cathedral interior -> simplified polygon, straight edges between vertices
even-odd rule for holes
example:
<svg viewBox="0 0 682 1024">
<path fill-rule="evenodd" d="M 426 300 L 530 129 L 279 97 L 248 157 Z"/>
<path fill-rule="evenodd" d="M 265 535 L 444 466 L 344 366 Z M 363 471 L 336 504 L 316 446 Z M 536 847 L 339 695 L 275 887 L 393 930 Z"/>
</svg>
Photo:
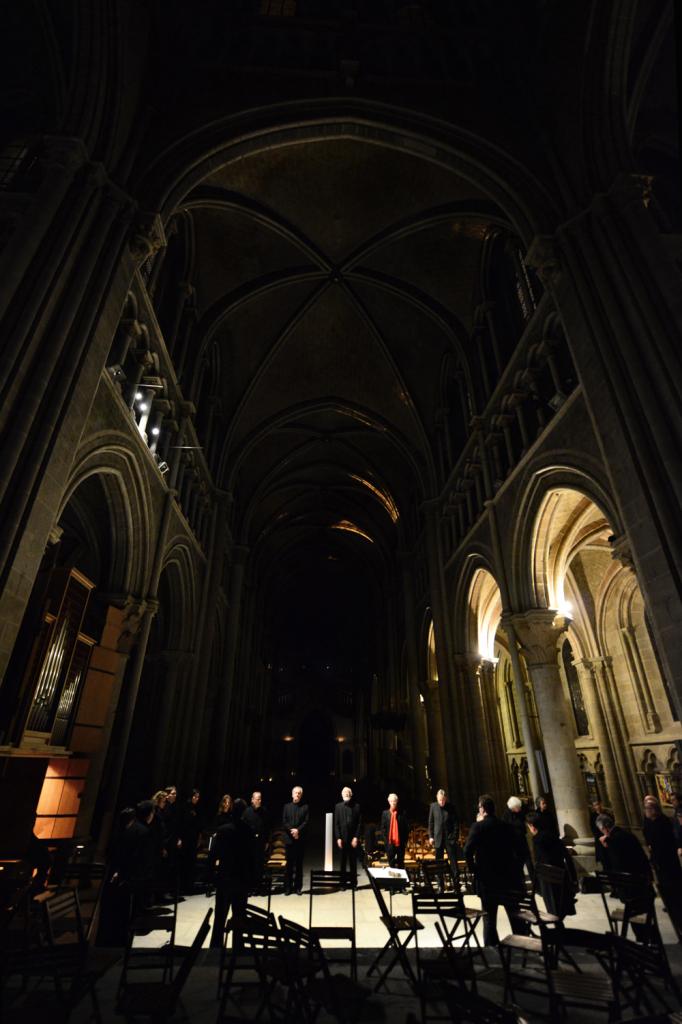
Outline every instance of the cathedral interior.
<svg viewBox="0 0 682 1024">
<path fill-rule="evenodd" d="M 565 837 L 591 843 L 589 804 L 599 798 L 629 829 L 640 830 L 642 795 L 654 794 L 667 814 L 682 782 L 681 268 L 682 240 L 674 10 L 666 0 L 518 0 L 205 0 L 32 0 L 2 8 L 0 121 L 0 447 L 0 791 L 5 809 L 0 856 L 17 857 L 32 835 L 53 849 L 83 838 L 106 850 L 118 812 L 167 784 L 200 789 L 207 804 L 260 787 L 273 808 L 300 782 L 320 815 L 347 783 L 376 817 L 394 789 L 418 820 L 441 785 L 471 821 L 480 791 L 500 802 L 550 793 Z"/>
</svg>

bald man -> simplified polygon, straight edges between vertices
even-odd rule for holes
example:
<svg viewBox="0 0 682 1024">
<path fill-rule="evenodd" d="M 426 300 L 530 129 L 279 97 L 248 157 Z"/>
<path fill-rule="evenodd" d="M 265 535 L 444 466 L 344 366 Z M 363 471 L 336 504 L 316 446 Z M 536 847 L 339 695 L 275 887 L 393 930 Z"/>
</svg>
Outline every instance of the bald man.
<svg viewBox="0 0 682 1024">
<path fill-rule="evenodd" d="M 342 801 L 336 804 L 334 812 L 334 833 L 337 847 L 341 852 L 341 884 L 344 889 L 347 881 L 347 868 L 352 888 L 357 888 L 357 854 L 361 831 L 361 815 L 360 808 L 353 798 L 352 790 L 347 785 L 341 792 Z"/>
</svg>

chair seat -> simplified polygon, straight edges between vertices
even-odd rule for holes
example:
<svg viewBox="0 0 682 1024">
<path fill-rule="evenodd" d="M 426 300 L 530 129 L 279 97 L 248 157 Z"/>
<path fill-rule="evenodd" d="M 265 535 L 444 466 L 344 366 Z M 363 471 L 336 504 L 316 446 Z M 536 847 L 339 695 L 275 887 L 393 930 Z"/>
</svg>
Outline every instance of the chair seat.
<svg viewBox="0 0 682 1024">
<path fill-rule="evenodd" d="M 513 916 L 517 919 L 532 924 L 536 924 L 536 917 L 540 919 L 543 923 L 550 924 L 556 924 L 560 922 L 560 917 L 544 911 L 538 911 L 537 915 L 532 911 L 523 909 L 514 912 Z"/>
<path fill-rule="evenodd" d="M 584 973 L 578 975 L 574 972 L 552 970 L 550 974 L 552 987 L 556 995 L 564 997 L 571 997 L 601 1003 L 614 1001 L 612 986 L 608 979 L 599 977 L 592 977 Z"/>
<path fill-rule="evenodd" d="M 523 935 L 511 934 L 500 940 L 500 945 L 510 948 L 520 950 L 527 952 L 542 953 L 542 942 L 540 939 Z"/>
<path fill-rule="evenodd" d="M 314 926 L 309 929 L 318 939 L 335 939 L 333 938 L 344 939 L 353 942 L 355 937 L 353 928 L 349 926 Z"/>
<path fill-rule="evenodd" d="M 389 931 L 392 928 L 398 931 L 408 931 L 423 930 L 424 926 L 416 917 L 408 915 L 398 915 L 393 917 L 389 920 L 393 923 L 389 924 L 385 917 L 380 918 Z"/>
</svg>

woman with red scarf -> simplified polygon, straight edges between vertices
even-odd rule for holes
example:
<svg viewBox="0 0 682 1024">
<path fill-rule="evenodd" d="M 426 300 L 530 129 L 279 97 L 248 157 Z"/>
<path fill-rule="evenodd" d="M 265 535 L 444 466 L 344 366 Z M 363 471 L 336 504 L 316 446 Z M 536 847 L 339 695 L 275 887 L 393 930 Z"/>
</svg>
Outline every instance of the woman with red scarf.
<svg viewBox="0 0 682 1024">
<path fill-rule="evenodd" d="M 394 793 L 390 793 L 388 797 L 389 808 L 382 812 L 381 827 L 385 837 L 389 866 L 403 868 L 405 852 L 409 831 L 409 825 L 406 814 L 398 810 L 399 797 Z"/>
</svg>

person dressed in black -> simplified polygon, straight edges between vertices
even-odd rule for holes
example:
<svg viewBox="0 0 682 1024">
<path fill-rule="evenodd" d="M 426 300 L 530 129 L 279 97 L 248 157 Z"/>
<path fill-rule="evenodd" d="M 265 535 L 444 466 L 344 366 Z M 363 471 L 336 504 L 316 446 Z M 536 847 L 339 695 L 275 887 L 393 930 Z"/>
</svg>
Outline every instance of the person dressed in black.
<svg viewBox="0 0 682 1024">
<path fill-rule="evenodd" d="M 309 806 L 302 802 L 303 791 L 301 786 L 295 786 L 292 790 L 292 800 L 283 806 L 282 823 L 285 833 L 285 853 L 286 859 L 285 882 L 285 894 L 289 895 L 294 889 L 299 896 L 302 892 L 302 881 L 306 834 L 309 820 Z"/>
<path fill-rule="evenodd" d="M 610 810 L 606 809 L 600 799 L 598 799 L 592 802 L 590 812 L 590 826 L 595 842 L 595 858 L 599 869 L 606 871 L 610 870 L 610 861 L 607 847 L 600 842 L 602 834 L 596 822 L 598 816 L 605 813 L 610 814 Z"/>
<path fill-rule="evenodd" d="M 547 911 L 563 919 L 566 915 L 575 915 L 575 896 L 577 889 L 577 875 L 572 857 L 564 844 L 556 834 L 542 829 L 542 817 L 536 812 L 531 812 L 526 819 L 526 824 L 532 837 L 535 855 L 535 865 L 548 865 L 565 870 L 565 879 L 563 884 L 551 884 L 540 878 L 537 888 L 545 903 Z"/>
<path fill-rule="evenodd" d="M 389 807 L 382 812 L 381 823 L 381 828 L 384 834 L 389 866 L 403 869 L 405 853 L 409 832 L 409 824 L 406 814 L 398 809 L 399 799 L 398 794 L 392 793 L 387 796 Z"/>
<path fill-rule="evenodd" d="M 109 877 L 103 895 L 102 916 L 98 933 L 97 944 L 105 946 L 125 946 L 127 939 L 127 931 L 130 918 L 141 911 L 147 905 L 155 879 L 155 843 L 152 828 L 156 809 L 153 800 L 143 800 L 134 808 L 125 808 L 120 815 L 120 830 L 112 849 Z"/>
<path fill-rule="evenodd" d="M 216 883 L 214 924 L 211 939 L 211 947 L 218 948 L 222 945 L 227 917 L 231 909 L 233 918 L 241 917 L 246 910 L 251 873 L 251 832 L 243 821 L 243 813 L 246 807 L 246 802 L 237 798 L 233 805 L 229 820 L 218 828 L 211 848 L 210 863 Z"/>
<path fill-rule="evenodd" d="M 536 799 L 536 812 L 540 814 L 541 818 L 541 830 L 547 832 L 554 832 L 558 837 L 559 833 L 559 827 L 557 817 L 552 805 L 551 799 L 548 794 L 543 794 Z"/>
<path fill-rule="evenodd" d="M 526 867 L 531 878 L 533 875 L 533 864 L 527 839 L 526 816 L 522 802 L 518 796 L 510 796 L 501 819 L 512 828 L 515 838 L 517 857 Z"/>
<path fill-rule="evenodd" d="M 601 833 L 600 844 L 608 850 L 610 869 L 617 872 L 630 874 L 643 879 L 650 879 L 651 875 L 650 863 L 641 845 L 635 836 L 627 830 L 616 825 L 614 819 L 610 814 L 602 813 L 596 817 L 596 824 Z"/>
<path fill-rule="evenodd" d="M 664 813 L 659 803 L 650 802 L 644 808 L 644 837 L 649 847 L 661 897 L 678 936 L 682 936 L 682 869 L 678 855 L 678 849 L 672 822 Z"/>
<path fill-rule="evenodd" d="M 494 800 L 485 793 L 479 799 L 477 820 L 471 827 L 464 849 L 464 854 L 467 864 L 475 879 L 476 891 L 486 912 L 484 931 L 484 945 L 497 945 L 499 941 L 497 930 L 497 911 L 500 904 L 513 911 L 516 897 L 523 891 L 523 863 L 518 857 L 514 833 L 511 827 L 496 817 Z M 522 923 L 510 917 L 513 932 L 524 934 L 528 929 Z"/>
<path fill-rule="evenodd" d="M 442 861 L 446 851 L 453 873 L 457 870 L 459 832 L 458 816 L 454 805 L 448 800 L 445 789 L 439 789 L 436 794 L 436 800 L 430 805 L 428 823 L 429 842 L 434 848 L 436 861 Z"/>
<path fill-rule="evenodd" d="M 195 879 L 198 847 L 200 834 L 202 830 L 202 821 L 200 805 L 201 794 L 199 790 L 194 788 L 190 797 L 183 807 L 180 819 L 179 835 L 181 840 L 180 855 L 182 888 L 183 892 L 190 895 L 195 892 L 196 878 Z"/>
<path fill-rule="evenodd" d="M 334 806 L 334 834 L 337 846 L 341 852 L 341 885 L 345 887 L 348 874 L 352 888 L 357 888 L 357 851 L 359 846 L 361 830 L 361 815 L 360 808 L 353 798 L 352 790 L 346 786 L 341 792 L 342 800 Z"/>
<path fill-rule="evenodd" d="M 251 875 L 250 890 L 257 894 L 260 890 L 262 885 L 266 848 L 269 836 L 268 814 L 262 804 L 262 795 L 260 791 L 254 791 L 251 796 L 251 802 L 244 812 L 243 820 L 250 830 L 252 839 L 251 848 Z"/>
</svg>

